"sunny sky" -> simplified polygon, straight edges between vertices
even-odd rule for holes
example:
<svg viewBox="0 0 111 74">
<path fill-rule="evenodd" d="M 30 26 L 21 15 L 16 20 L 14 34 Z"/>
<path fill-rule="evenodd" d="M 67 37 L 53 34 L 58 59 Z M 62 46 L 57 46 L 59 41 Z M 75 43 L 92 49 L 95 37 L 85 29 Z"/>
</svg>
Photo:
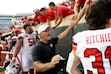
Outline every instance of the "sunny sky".
<svg viewBox="0 0 111 74">
<path fill-rule="evenodd" d="M 41 7 L 48 6 L 48 3 L 52 1 L 56 2 L 54 3 L 58 3 L 66 0 L 0 0 L 0 14 L 7 14 L 5 15 L 9 14 L 13 15 L 17 13 L 32 13 L 34 9 L 39 8 L 40 10 Z"/>
</svg>

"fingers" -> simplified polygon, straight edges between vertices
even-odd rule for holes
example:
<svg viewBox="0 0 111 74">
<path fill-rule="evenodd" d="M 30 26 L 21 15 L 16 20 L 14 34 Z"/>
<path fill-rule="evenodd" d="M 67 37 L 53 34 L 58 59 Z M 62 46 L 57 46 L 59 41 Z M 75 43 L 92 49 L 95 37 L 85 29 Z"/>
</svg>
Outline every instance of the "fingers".
<svg viewBox="0 0 111 74">
<path fill-rule="evenodd" d="M 56 55 L 52 58 L 51 62 L 56 65 L 57 64 L 60 62 L 61 56 L 60 55 Z"/>
<path fill-rule="evenodd" d="M 12 58 L 11 62 L 14 63 L 16 59 L 17 58 L 13 57 Z"/>
<path fill-rule="evenodd" d="M 71 18 L 72 21 L 75 21 L 77 19 L 77 15 L 74 14 Z"/>
<path fill-rule="evenodd" d="M 14 63 L 15 61 L 13 58 L 10 62 Z"/>
</svg>

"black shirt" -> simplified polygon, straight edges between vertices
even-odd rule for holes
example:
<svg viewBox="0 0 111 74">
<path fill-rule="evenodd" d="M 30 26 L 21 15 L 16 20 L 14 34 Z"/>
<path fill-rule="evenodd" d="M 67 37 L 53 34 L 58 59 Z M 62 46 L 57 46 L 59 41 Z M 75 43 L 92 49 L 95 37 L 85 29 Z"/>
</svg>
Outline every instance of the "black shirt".
<svg viewBox="0 0 111 74">
<path fill-rule="evenodd" d="M 52 57 L 56 54 L 55 49 L 55 45 L 56 45 L 58 41 L 58 36 L 57 38 L 53 38 L 50 40 L 48 40 L 50 41 L 46 44 L 40 41 L 34 46 L 32 54 L 34 62 L 35 61 L 41 61 L 42 63 L 46 63 L 51 61 Z M 53 68 L 47 71 L 43 72 L 37 72 L 37 74 L 57 74 L 57 73 L 59 70 L 59 64 L 57 64 L 56 67 Z"/>
</svg>

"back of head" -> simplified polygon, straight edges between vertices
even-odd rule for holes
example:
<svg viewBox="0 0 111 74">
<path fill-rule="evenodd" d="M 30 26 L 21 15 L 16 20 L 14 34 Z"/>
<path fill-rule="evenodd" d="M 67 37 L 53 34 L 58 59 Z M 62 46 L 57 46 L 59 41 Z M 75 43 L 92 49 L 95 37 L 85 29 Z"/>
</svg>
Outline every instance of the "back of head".
<svg viewBox="0 0 111 74">
<path fill-rule="evenodd" d="M 29 26 L 30 26 L 30 24 L 26 24 L 22 27 L 25 29 Z"/>
<path fill-rule="evenodd" d="M 49 5 L 50 6 L 55 6 L 55 3 L 54 2 L 50 2 Z"/>
<path fill-rule="evenodd" d="M 111 0 L 99 0 L 95 2 L 91 5 L 89 7 L 86 12 L 86 16 L 85 17 L 87 25 L 88 23 L 89 29 L 101 29 L 105 28 L 107 21 L 108 20 L 111 18 Z"/>
<path fill-rule="evenodd" d="M 46 11 L 46 9 L 47 8 L 43 7 L 39 10 L 42 11 Z"/>
</svg>

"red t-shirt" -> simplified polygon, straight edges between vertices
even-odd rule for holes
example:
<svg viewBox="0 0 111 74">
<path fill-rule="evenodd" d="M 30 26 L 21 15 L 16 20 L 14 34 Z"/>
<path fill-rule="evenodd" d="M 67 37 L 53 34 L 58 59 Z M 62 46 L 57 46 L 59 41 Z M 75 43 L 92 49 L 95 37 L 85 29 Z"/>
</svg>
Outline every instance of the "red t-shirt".
<svg viewBox="0 0 111 74">
<path fill-rule="evenodd" d="M 55 18 L 55 12 L 53 10 L 49 9 L 47 9 L 47 18 L 50 20 L 54 20 Z"/>
<path fill-rule="evenodd" d="M 39 21 L 38 16 L 40 15 L 35 15 L 33 19 L 35 21 Z"/>
<path fill-rule="evenodd" d="M 65 6 L 61 5 L 62 6 L 56 6 L 56 12 L 59 17 L 62 16 L 64 17 L 69 15 L 74 14 L 74 11 L 71 9 Z"/>
<path fill-rule="evenodd" d="M 46 19 L 53 20 L 55 19 L 55 12 L 54 11 L 50 9 L 46 9 L 46 14 L 42 15 L 44 14 L 40 14 L 38 17 L 39 21 L 42 23 L 46 22 L 48 20 Z"/>
<path fill-rule="evenodd" d="M 42 23 L 43 23 L 47 21 L 47 16 L 42 14 L 41 13 L 38 17 L 38 18 L 41 24 Z"/>
<path fill-rule="evenodd" d="M 86 0 L 75 0 L 75 2 L 80 4 L 84 4 Z"/>
</svg>

